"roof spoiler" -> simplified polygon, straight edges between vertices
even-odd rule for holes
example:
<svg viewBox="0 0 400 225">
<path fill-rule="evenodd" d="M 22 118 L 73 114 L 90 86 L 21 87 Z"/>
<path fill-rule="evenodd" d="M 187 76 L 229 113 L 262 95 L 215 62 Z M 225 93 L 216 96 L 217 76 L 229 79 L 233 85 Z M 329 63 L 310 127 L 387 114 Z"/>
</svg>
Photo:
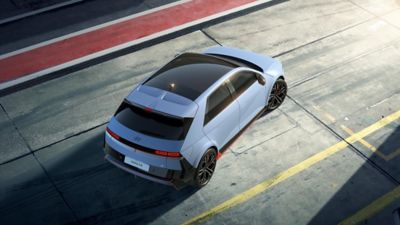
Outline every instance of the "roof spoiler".
<svg viewBox="0 0 400 225">
<path fill-rule="evenodd" d="M 231 57 L 239 60 L 248 62 L 255 65 L 260 68 L 261 68 L 263 73 L 274 72 L 270 70 L 276 66 L 282 68 L 282 66 L 279 60 L 271 58 L 272 57 L 262 55 L 247 51 L 234 48 L 218 46 L 216 46 L 205 50 L 204 53 L 205 54 L 225 56 Z"/>
</svg>

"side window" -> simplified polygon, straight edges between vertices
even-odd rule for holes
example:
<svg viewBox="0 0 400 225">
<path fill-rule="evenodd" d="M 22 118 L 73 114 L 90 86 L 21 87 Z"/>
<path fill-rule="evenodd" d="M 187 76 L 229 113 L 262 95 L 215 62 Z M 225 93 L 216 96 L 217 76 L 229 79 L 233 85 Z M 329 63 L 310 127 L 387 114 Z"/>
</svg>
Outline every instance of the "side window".
<svg viewBox="0 0 400 225">
<path fill-rule="evenodd" d="M 252 72 L 247 71 L 243 71 L 233 75 L 230 79 L 230 81 L 235 89 L 236 96 L 239 96 L 257 80 L 256 74 L 255 74 Z"/>
<path fill-rule="evenodd" d="M 233 100 L 233 99 L 229 90 L 226 84 L 227 83 L 224 83 L 209 96 L 207 100 L 206 110 L 204 124 L 205 125 L 221 112 L 224 108 L 228 106 Z"/>
</svg>

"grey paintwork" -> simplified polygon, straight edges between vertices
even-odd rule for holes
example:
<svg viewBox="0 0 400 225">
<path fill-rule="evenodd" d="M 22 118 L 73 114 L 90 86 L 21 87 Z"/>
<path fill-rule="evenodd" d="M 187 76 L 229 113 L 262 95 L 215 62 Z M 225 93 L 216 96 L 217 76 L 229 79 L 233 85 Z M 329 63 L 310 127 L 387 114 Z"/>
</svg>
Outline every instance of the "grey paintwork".
<svg viewBox="0 0 400 225">
<path fill-rule="evenodd" d="M 2 103 L 18 129 L 29 143 L 35 140 L 35 148 L 59 141 L 34 153 L 51 179 L 55 181 L 59 193 L 37 186 L 47 180 L 47 176 L 35 176 L 30 173 L 22 174 L 19 169 L 25 168 L 31 171 L 34 160 L 26 161 L 29 156 L 21 157 L 0 167 L 0 179 L 9 176 L 0 182 L 2 208 L 0 213 L 3 224 L 29 224 L 35 221 L 52 225 L 73 223 L 71 211 L 64 210 L 67 202 L 82 224 L 181 224 L 192 218 L 263 181 L 271 178 L 339 141 L 338 137 L 329 129 L 335 129 L 340 132 L 340 125 L 344 124 L 356 132 L 397 111 L 400 103 L 398 84 L 400 80 L 397 69 L 400 58 L 399 30 L 389 24 L 379 27 L 374 26 L 383 22 L 382 18 L 394 24 L 400 21 L 400 17 L 386 16 L 368 20 L 372 15 L 347 1 L 333 1 L 317 0 L 303 1 L 291 0 L 278 7 L 263 8 L 258 11 L 204 30 L 224 45 L 234 46 L 265 54 L 276 54 L 287 51 L 313 40 L 322 39 L 279 57 L 285 68 L 286 80 L 291 88 L 289 94 L 296 102 L 287 98 L 281 108 L 257 120 L 230 147 L 218 164 L 212 181 L 204 189 L 196 190 L 189 188 L 178 191 L 132 176 L 104 161 L 104 154 L 100 151 L 105 127 L 92 128 L 108 120 L 112 112 L 138 81 L 146 78 L 145 72 L 155 69 L 178 52 L 197 51 L 216 43 L 208 42 L 200 31 L 111 60 L 107 64 L 93 66 L 76 74 L 53 80 L 2 98 Z M 363 208 L 397 186 L 381 172 L 381 168 L 399 181 L 400 157 L 387 161 L 381 159 L 358 142 L 354 145 L 279 184 L 248 201 L 210 218 L 204 224 L 242 224 L 251 221 L 260 224 L 268 223 L 277 225 L 294 224 L 336 224 Z M 393 224 L 392 211 L 400 206 L 400 198 L 361 224 Z M 393 12 L 394 8 L 385 7 L 397 1 L 356 0 L 358 4 L 375 11 L 389 10 Z M 368 142 L 379 149 L 382 139 L 378 131 L 365 138 Z M 328 112 L 338 120 L 332 124 L 312 106 L 322 104 L 321 109 Z M 312 93 L 321 89 L 314 97 L 320 96 L 320 101 L 307 99 L 306 93 Z M 317 73 L 322 75 L 317 83 L 309 82 Z M 342 97 L 357 102 L 349 108 Z M 355 147 L 363 152 L 369 159 L 353 152 Z M 9 136 L 11 130 L 4 128 L 4 140 Z M 381 130 L 387 132 L 397 127 L 390 125 Z M 66 202 L 51 200 L 58 199 L 61 193 Z M 325 36 L 338 30 L 342 30 L 325 39 Z M 363 87 L 363 91 L 355 91 L 353 87 Z M 314 216 L 322 220 L 310 223 Z M 321 91 L 334 87 L 329 94 Z M 349 29 L 344 28 L 355 23 L 359 24 Z M 368 93 L 381 98 L 370 98 Z M 386 100 L 389 89 L 391 97 Z M 371 167 L 371 160 L 376 163 Z M 377 54 L 367 54 L 373 51 Z"/>
<path fill-rule="evenodd" d="M 156 88 L 144 85 L 140 85 L 128 95 L 127 100 L 134 102 L 145 107 L 148 107 L 161 112 L 180 117 L 194 117 L 197 109 L 197 105 L 192 101 L 186 98 L 173 93 Z"/>
<path fill-rule="evenodd" d="M 264 71 L 259 71 L 246 67 L 240 67 L 234 68 L 220 78 L 201 94 L 193 101 L 165 90 L 147 86 L 141 83 L 125 98 L 130 102 L 160 112 L 183 118 L 188 117 L 193 118 L 191 126 L 186 136 L 185 140 L 180 141 L 170 140 L 149 136 L 132 130 L 122 125 L 113 116 L 108 126 L 116 134 L 129 141 L 143 146 L 148 148 L 180 153 L 192 167 L 197 168 L 199 162 L 205 151 L 210 148 L 214 148 L 219 151 L 242 129 L 266 106 L 269 94 L 276 79 L 283 75 L 283 71 L 281 63 L 273 58 L 237 49 L 224 47 L 213 47 L 204 51 L 204 54 L 215 54 L 244 60 L 254 64 L 261 68 Z M 242 94 L 212 120 L 204 126 L 207 97 L 221 85 L 230 77 L 237 73 L 243 71 L 250 71 L 258 74 L 264 77 L 266 81 L 264 85 L 257 82 L 254 83 Z M 107 131 L 105 141 L 110 147 L 124 155 L 155 167 L 173 170 L 182 170 L 179 159 L 149 154 L 135 149 L 124 144 L 113 138 Z"/>
</svg>

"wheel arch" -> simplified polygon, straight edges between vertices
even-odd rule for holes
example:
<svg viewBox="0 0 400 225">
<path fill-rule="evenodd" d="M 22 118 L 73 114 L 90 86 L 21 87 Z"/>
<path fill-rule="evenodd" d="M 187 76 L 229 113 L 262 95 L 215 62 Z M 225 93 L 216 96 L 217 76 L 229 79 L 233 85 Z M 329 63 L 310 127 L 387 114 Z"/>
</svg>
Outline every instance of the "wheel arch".
<svg viewBox="0 0 400 225">
<path fill-rule="evenodd" d="M 196 168 L 197 168 L 200 161 L 206 151 L 211 148 L 212 150 L 213 148 L 218 156 L 218 152 L 219 152 L 216 146 L 212 144 L 209 144 L 208 147 L 203 148 L 203 150 L 201 150 L 201 154 L 198 154 L 194 162 L 193 166 Z"/>
</svg>

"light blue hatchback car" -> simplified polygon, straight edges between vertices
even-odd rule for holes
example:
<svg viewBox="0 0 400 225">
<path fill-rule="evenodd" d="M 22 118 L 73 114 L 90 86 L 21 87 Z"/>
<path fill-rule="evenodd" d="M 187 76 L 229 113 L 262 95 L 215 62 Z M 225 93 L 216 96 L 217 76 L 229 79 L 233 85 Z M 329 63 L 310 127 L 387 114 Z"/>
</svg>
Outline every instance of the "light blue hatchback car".
<svg viewBox="0 0 400 225">
<path fill-rule="evenodd" d="M 198 187 L 206 185 L 210 180 L 215 170 L 217 161 L 223 152 L 248 125 L 264 112 L 274 110 L 285 100 L 287 88 L 281 63 L 273 58 L 238 49 L 223 47 L 212 47 L 201 54 L 193 53 L 186 53 L 179 55 L 147 79 L 140 83 L 124 100 L 110 121 L 106 129 L 104 150 L 106 154 L 105 158 L 114 165 L 137 176 L 160 183 L 172 185 L 179 188 L 187 184 L 192 184 Z"/>
</svg>

